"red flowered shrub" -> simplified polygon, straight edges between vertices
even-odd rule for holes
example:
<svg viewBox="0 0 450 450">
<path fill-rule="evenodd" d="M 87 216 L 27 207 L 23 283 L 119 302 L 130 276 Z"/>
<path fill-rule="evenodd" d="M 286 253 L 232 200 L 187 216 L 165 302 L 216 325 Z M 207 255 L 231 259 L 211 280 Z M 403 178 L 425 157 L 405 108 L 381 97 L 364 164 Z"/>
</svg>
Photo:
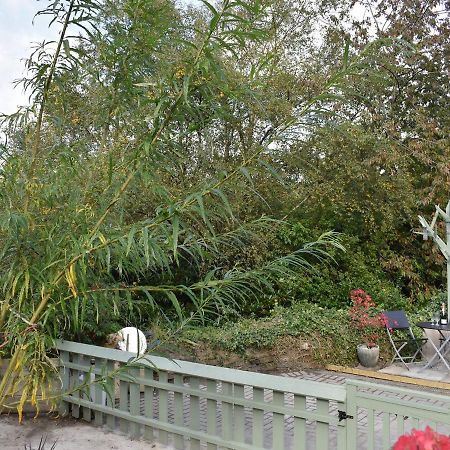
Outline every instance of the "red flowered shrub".
<svg viewBox="0 0 450 450">
<path fill-rule="evenodd" d="M 413 429 L 411 433 L 401 436 L 393 446 L 393 450 L 450 450 L 450 439 L 449 437 L 438 433 L 427 426 L 424 431 Z"/>
<path fill-rule="evenodd" d="M 376 346 L 380 335 L 379 330 L 385 326 L 385 316 L 376 310 L 376 306 L 370 295 L 366 293 L 363 289 L 355 289 L 350 292 L 350 297 L 352 301 L 352 306 L 349 312 L 353 326 L 362 332 L 368 347 L 372 347 Z"/>
</svg>

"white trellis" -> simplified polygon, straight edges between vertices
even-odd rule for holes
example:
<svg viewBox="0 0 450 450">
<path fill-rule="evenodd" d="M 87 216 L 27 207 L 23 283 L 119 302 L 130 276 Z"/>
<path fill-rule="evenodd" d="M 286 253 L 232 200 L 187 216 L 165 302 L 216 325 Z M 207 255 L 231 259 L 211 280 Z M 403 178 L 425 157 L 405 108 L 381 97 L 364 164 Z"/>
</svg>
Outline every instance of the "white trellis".
<svg viewBox="0 0 450 450">
<path fill-rule="evenodd" d="M 438 205 L 430 225 L 422 216 L 419 216 L 419 220 L 423 228 L 422 236 L 424 240 L 432 238 L 439 248 L 446 260 L 447 268 L 447 317 L 450 324 L 450 200 L 447 204 L 445 213 Z M 438 218 L 442 218 L 445 222 L 446 226 L 446 242 L 438 235 L 436 224 Z"/>
</svg>

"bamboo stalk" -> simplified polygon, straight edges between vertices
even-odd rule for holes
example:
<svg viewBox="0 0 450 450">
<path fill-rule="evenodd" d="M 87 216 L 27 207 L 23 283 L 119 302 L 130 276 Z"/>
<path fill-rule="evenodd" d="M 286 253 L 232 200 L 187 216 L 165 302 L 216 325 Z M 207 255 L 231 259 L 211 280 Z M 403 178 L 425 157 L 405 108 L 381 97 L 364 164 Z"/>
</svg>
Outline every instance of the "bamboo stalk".
<svg viewBox="0 0 450 450">
<path fill-rule="evenodd" d="M 49 73 L 44 86 L 36 126 L 32 148 L 30 168 L 27 177 L 29 183 L 34 175 L 36 161 L 41 143 L 41 134 L 44 112 L 48 95 L 53 79 L 56 70 L 56 66 L 61 50 L 63 44 L 75 1 L 76 0 L 71 0 L 64 22 L 59 41 L 51 64 Z M 28 185 L 25 193 L 24 210 L 27 213 L 29 205 L 29 189 Z"/>
</svg>

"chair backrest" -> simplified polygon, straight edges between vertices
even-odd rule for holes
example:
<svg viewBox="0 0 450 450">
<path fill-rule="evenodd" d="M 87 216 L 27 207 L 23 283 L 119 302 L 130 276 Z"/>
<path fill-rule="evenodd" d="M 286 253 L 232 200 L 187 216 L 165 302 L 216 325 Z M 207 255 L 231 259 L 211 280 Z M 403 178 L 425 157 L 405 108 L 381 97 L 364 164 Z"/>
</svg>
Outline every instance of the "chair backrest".
<svg viewBox="0 0 450 450">
<path fill-rule="evenodd" d="M 386 327 L 389 329 L 410 329 L 410 324 L 408 320 L 404 311 L 400 310 L 398 311 L 384 311 L 383 313 L 386 320 Z"/>
</svg>

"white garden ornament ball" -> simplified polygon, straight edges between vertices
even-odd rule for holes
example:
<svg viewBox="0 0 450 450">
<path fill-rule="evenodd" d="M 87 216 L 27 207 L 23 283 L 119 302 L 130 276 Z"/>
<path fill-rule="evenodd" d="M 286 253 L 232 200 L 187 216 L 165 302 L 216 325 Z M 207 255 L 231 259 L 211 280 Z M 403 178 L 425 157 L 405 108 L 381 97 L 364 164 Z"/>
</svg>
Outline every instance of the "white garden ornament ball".
<svg viewBox="0 0 450 450">
<path fill-rule="evenodd" d="M 118 334 L 121 338 L 117 345 L 120 350 L 124 351 L 128 351 L 139 355 L 144 354 L 147 348 L 147 343 L 146 338 L 143 332 L 135 327 L 125 327 L 118 332 Z"/>
</svg>

